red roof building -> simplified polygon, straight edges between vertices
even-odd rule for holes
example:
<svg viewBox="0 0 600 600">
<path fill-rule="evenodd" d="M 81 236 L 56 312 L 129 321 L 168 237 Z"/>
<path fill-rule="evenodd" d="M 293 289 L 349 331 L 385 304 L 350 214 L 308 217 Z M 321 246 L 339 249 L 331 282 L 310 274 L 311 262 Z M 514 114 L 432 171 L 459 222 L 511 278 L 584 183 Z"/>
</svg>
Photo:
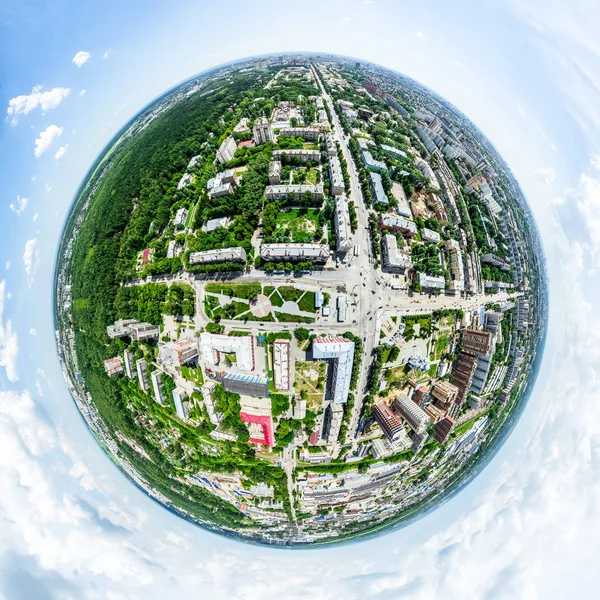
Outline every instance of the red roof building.
<svg viewBox="0 0 600 600">
<path fill-rule="evenodd" d="M 244 412 L 240 412 L 240 417 L 242 421 L 249 424 L 250 436 L 250 442 L 265 445 L 269 447 L 274 447 L 274 437 L 272 416 L 268 415 L 257 415 Z"/>
<path fill-rule="evenodd" d="M 255 144 L 254 140 L 249 140 L 245 141 L 240 141 L 238 144 L 238 148 L 247 147 L 253 147 Z"/>
</svg>

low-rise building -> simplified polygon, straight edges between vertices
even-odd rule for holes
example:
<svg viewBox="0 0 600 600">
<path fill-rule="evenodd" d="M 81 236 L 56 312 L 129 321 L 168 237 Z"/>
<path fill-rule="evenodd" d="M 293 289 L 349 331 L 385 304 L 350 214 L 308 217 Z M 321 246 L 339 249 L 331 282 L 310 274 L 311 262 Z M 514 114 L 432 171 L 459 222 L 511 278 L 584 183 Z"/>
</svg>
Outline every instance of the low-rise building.
<svg viewBox="0 0 600 600">
<path fill-rule="evenodd" d="M 510 265 L 508 262 L 492 253 L 487 253 L 482 255 L 481 255 L 480 259 L 482 263 L 490 264 L 499 268 L 505 271 L 510 270 Z"/>
<path fill-rule="evenodd" d="M 434 276 L 428 275 L 423 272 L 419 272 L 418 280 L 423 290 L 445 290 L 445 278 L 442 276 Z"/>
<path fill-rule="evenodd" d="M 281 166 L 282 166 L 280 161 L 271 161 L 269 165 L 269 170 L 268 177 L 270 185 L 279 185 L 281 182 Z"/>
<path fill-rule="evenodd" d="M 324 195 L 324 191 L 323 184 L 311 185 L 285 184 L 283 185 L 270 185 L 266 187 L 265 194 L 267 200 L 299 200 L 309 194 L 312 200 L 321 200 Z"/>
<path fill-rule="evenodd" d="M 373 171 L 380 173 L 387 171 L 387 167 L 384 162 L 374 159 L 370 151 L 364 150 L 362 154 L 363 163 L 368 170 Z"/>
<path fill-rule="evenodd" d="M 404 218 L 396 215 L 386 213 L 380 216 L 380 223 L 382 228 L 400 231 L 405 235 L 411 237 L 417 233 L 417 227 L 415 223 Z"/>
<path fill-rule="evenodd" d="M 206 264 L 226 262 L 246 262 L 246 253 L 243 247 L 234 247 L 232 248 L 216 249 L 212 250 L 193 252 L 189 254 L 189 262 L 191 265 L 202 264 Z"/>
<path fill-rule="evenodd" d="M 111 358 L 104 361 L 104 365 L 105 371 L 109 376 L 115 376 L 124 373 L 123 360 L 120 355 L 115 357 Z"/>
<path fill-rule="evenodd" d="M 348 299 L 346 295 L 341 295 L 337 297 L 337 320 L 341 323 L 346 321 L 347 309 L 348 303 Z"/>
<path fill-rule="evenodd" d="M 207 332 L 203 332 L 200 337 L 200 343 L 203 363 L 207 366 L 219 366 L 224 355 L 231 354 L 235 355 L 235 362 L 236 368 L 242 371 L 253 371 L 255 368 L 255 347 L 254 336 L 250 335 L 244 336 L 229 336 L 221 334 L 215 334 Z"/>
<path fill-rule="evenodd" d="M 230 161 L 233 157 L 237 148 L 237 145 L 232 135 L 230 135 L 222 142 L 217 152 L 216 158 L 221 164 L 225 164 Z"/>
<path fill-rule="evenodd" d="M 327 151 L 328 156 L 331 157 L 337 156 L 337 146 L 334 138 L 331 133 L 327 132 L 325 135 L 325 140 Z"/>
<path fill-rule="evenodd" d="M 162 343 L 159 344 L 159 362 L 163 365 L 169 367 L 174 367 L 178 368 L 198 358 L 198 348 L 197 343 L 187 340 L 178 340 L 178 341 Z"/>
<path fill-rule="evenodd" d="M 263 260 L 270 261 L 301 261 L 326 262 L 329 257 L 330 249 L 328 244 L 304 243 L 280 243 L 276 244 L 262 244 L 260 248 L 260 255 Z"/>
<path fill-rule="evenodd" d="M 379 173 L 373 172 L 369 173 L 370 182 L 370 186 L 373 196 L 374 203 L 387 206 L 389 203 L 389 199 L 387 196 L 383 187 L 381 176 Z"/>
<path fill-rule="evenodd" d="M 337 195 L 335 201 L 335 210 L 336 246 L 337 252 L 347 252 L 352 246 L 352 235 L 350 218 L 349 213 L 348 201 L 345 195 Z"/>
<path fill-rule="evenodd" d="M 273 342 L 272 348 L 273 362 L 273 368 L 274 386 L 276 390 L 283 391 L 289 391 L 291 382 L 291 344 L 289 340 L 285 339 L 278 339 Z"/>
<path fill-rule="evenodd" d="M 279 130 L 277 135 L 280 137 L 299 137 L 305 140 L 310 141 L 314 141 L 318 140 L 321 130 L 315 127 L 281 127 Z"/>
<path fill-rule="evenodd" d="M 284 149 L 282 150 L 277 150 L 273 151 L 273 158 L 280 161 L 285 164 L 295 161 L 302 163 L 313 162 L 320 162 L 320 150 L 304 149 Z"/>
<path fill-rule="evenodd" d="M 385 144 L 381 144 L 381 149 L 387 154 L 397 159 L 403 160 L 408 158 L 407 153 L 399 149 Z"/>
<path fill-rule="evenodd" d="M 387 234 L 383 236 L 383 241 L 384 253 L 383 251 L 384 264 L 387 269 L 395 271 L 404 271 L 412 266 L 412 262 L 410 254 L 402 251 L 398 246 L 396 237 L 392 234 Z"/>
<path fill-rule="evenodd" d="M 437 232 L 427 228 L 423 228 L 421 231 L 421 240 L 434 243 L 439 243 L 441 239 L 441 235 Z"/>
<path fill-rule="evenodd" d="M 150 339 L 157 339 L 159 336 L 159 327 L 150 323 L 140 322 L 134 319 L 122 319 L 115 322 L 114 324 L 107 327 L 107 334 L 112 339 L 119 337 L 128 337 L 133 341 L 142 341 Z"/>
<path fill-rule="evenodd" d="M 202 229 L 207 233 L 209 233 L 219 228 L 219 227 L 228 228 L 232 221 L 229 217 L 219 217 L 208 220 L 205 224 Z"/>
<path fill-rule="evenodd" d="M 266 377 L 255 375 L 249 375 L 237 373 L 227 373 L 222 376 L 222 384 L 225 391 L 246 396 L 267 397 L 269 394 L 268 385 L 269 381 Z"/>
</svg>

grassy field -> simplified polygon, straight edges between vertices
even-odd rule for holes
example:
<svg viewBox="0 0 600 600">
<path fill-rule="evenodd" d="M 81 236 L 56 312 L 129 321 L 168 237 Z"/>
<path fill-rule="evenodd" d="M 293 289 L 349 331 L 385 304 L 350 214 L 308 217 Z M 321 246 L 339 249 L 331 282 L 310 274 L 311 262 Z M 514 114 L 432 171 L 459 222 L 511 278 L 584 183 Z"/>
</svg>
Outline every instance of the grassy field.
<svg viewBox="0 0 600 600">
<path fill-rule="evenodd" d="M 284 301 L 291 301 L 295 302 L 299 300 L 299 298 L 303 295 L 304 291 L 296 288 L 292 286 L 282 286 L 278 288 L 279 293 Z"/>
<path fill-rule="evenodd" d="M 315 308 L 315 293 L 310 291 L 306 291 L 299 300 L 298 303 L 299 309 L 303 311 L 308 312 L 314 313 L 316 309 Z"/>
<path fill-rule="evenodd" d="M 280 294 L 277 291 L 272 294 L 269 297 L 270 300 L 272 305 L 276 307 L 280 307 L 283 305 L 284 301 Z"/>
<path fill-rule="evenodd" d="M 293 240 L 298 243 L 310 243 L 318 236 L 320 229 L 318 221 L 319 217 L 319 212 L 314 209 L 308 209 L 301 208 L 279 212 L 277 219 L 277 224 L 278 230 L 287 230 L 291 232 Z"/>
<path fill-rule="evenodd" d="M 205 291 L 211 293 L 227 295 L 228 296 L 243 299 L 248 299 L 253 294 L 260 294 L 262 290 L 261 283 L 241 283 L 235 284 L 207 283 L 205 286 Z"/>
<path fill-rule="evenodd" d="M 315 323 L 315 318 L 306 317 L 298 315 L 293 315 L 286 313 L 279 312 L 275 312 L 276 317 L 279 322 L 302 323 Z"/>
<path fill-rule="evenodd" d="M 314 361 L 296 361 L 295 366 L 295 374 L 294 389 L 299 396 L 304 390 L 308 395 L 307 406 L 311 411 L 320 410 L 325 387 L 326 363 Z"/>
</svg>

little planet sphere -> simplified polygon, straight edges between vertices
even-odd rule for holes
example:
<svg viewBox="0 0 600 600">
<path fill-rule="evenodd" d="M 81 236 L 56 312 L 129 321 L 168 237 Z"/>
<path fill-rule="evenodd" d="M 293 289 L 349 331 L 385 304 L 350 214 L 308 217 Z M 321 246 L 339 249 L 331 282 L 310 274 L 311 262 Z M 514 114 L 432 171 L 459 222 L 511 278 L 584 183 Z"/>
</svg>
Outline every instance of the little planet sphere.
<svg viewBox="0 0 600 600">
<path fill-rule="evenodd" d="M 171 90 L 142 110 L 115 136 L 90 169 L 75 198 L 61 238 L 56 267 L 55 319 L 59 357 L 72 396 L 99 444 L 132 481 L 168 509 L 212 531 L 252 542 L 289 546 L 328 544 L 373 535 L 412 522 L 460 490 L 486 465 L 513 428 L 533 388 L 546 334 L 547 292 L 543 251 L 533 216 L 509 168 L 482 133 L 452 105 L 412 79 L 364 61 L 322 54 L 293 54 L 248 59 L 203 73 Z"/>
</svg>

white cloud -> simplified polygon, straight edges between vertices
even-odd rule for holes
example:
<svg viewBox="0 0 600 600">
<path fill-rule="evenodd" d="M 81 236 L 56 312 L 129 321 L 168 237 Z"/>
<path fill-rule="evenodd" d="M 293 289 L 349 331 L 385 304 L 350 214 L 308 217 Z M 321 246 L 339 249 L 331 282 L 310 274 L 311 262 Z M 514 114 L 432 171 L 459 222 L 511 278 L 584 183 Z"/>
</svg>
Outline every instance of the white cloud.
<svg viewBox="0 0 600 600">
<path fill-rule="evenodd" d="M 80 96 L 82 96 L 86 94 L 86 89 L 81 89 L 78 94 Z"/>
<path fill-rule="evenodd" d="M 7 260 L 5 264 L 5 269 L 8 270 L 9 270 L 11 265 L 10 261 Z"/>
<path fill-rule="evenodd" d="M 62 146 L 60 147 L 55 154 L 55 158 L 56 160 L 60 160 L 65 154 L 67 150 L 69 145 L 68 144 L 64 146 Z"/>
<path fill-rule="evenodd" d="M 590 164 L 594 169 L 599 170 L 600 170 L 600 154 L 596 154 L 592 156 L 590 160 Z"/>
<path fill-rule="evenodd" d="M 4 300 L 10 296 L 5 292 L 6 284 L 3 279 L 0 283 L 0 367 L 4 368 L 9 381 L 14 382 L 18 381 L 17 366 L 16 367 L 18 352 L 18 338 L 16 332 L 13 332 L 11 320 L 5 320 L 4 313 Z"/>
<path fill-rule="evenodd" d="M 343 17 L 341 20 L 342 22 L 347 23 L 352 21 L 351 17 Z"/>
<path fill-rule="evenodd" d="M 24 211 L 28 203 L 28 199 L 24 197 L 20 197 L 18 194 L 16 204 L 12 202 L 9 206 L 10 210 L 14 212 L 19 215 Z"/>
<path fill-rule="evenodd" d="M 548 167 L 546 168 L 539 168 L 535 170 L 535 175 L 542 183 L 548 187 L 550 187 L 556 178 L 556 173 L 553 167 Z"/>
<path fill-rule="evenodd" d="M 32 337 L 37 337 L 37 332 L 35 328 L 31 328 L 29 331 L 29 335 L 34 336 Z"/>
<path fill-rule="evenodd" d="M 33 238 L 26 242 L 23 255 L 23 260 L 28 283 L 30 287 L 33 282 L 35 273 L 39 260 L 39 254 L 37 248 L 37 239 Z"/>
<path fill-rule="evenodd" d="M 43 113 L 55 109 L 70 92 L 70 88 L 56 87 L 48 91 L 42 92 L 40 86 L 35 86 L 30 94 L 17 96 L 9 100 L 9 105 L 7 109 L 7 113 L 10 118 L 13 125 L 17 123 L 17 115 L 25 115 L 37 108 L 40 107 Z"/>
<path fill-rule="evenodd" d="M 580 178 L 578 188 L 574 193 L 577 199 L 576 203 L 589 237 L 588 248 L 595 261 L 600 265 L 600 180 L 583 173 Z"/>
<path fill-rule="evenodd" d="M 49 182 L 46 182 L 44 187 L 45 189 L 46 197 L 49 196 L 49 195 L 52 190 L 52 186 L 51 181 L 47 181 Z"/>
<path fill-rule="evenodd" d="M 86 62 L 90 60 L 91 56 L 90 52 L 84 51 L 78 51 L 74 57 L 73 56 L 72 63 L 74 64 L 79 68 L 81 68 Z"/>
<path fill-rule="evenodd" d="M 425 33 L 421 31 L 418 31 L 414 34 L 418 39 L 423 40 L 425 37 Z"/>
<path fill-rule="evenodd" d="M 40 133 L 39 137 L 35 141 L 35 148 L 34 155 L 38 158 L 46 151 L 47 151 L 54 141 L 54 140 L 62 135 L 63 128 L 55 125 L 50 125 L 44 131 Z"/>
<path fill-rule="evenodd" d="M 109 48 L 103 55 L 103 59 L 105 59 L 109 57 L 112 53 L 112 50 Z"/>
<path fill-rule="evenodd" d="M 35 213 L 32 219 L 33 222 L 35 223 L 37 221 L 39 214 L 37 213 Z"/>
</svg>

